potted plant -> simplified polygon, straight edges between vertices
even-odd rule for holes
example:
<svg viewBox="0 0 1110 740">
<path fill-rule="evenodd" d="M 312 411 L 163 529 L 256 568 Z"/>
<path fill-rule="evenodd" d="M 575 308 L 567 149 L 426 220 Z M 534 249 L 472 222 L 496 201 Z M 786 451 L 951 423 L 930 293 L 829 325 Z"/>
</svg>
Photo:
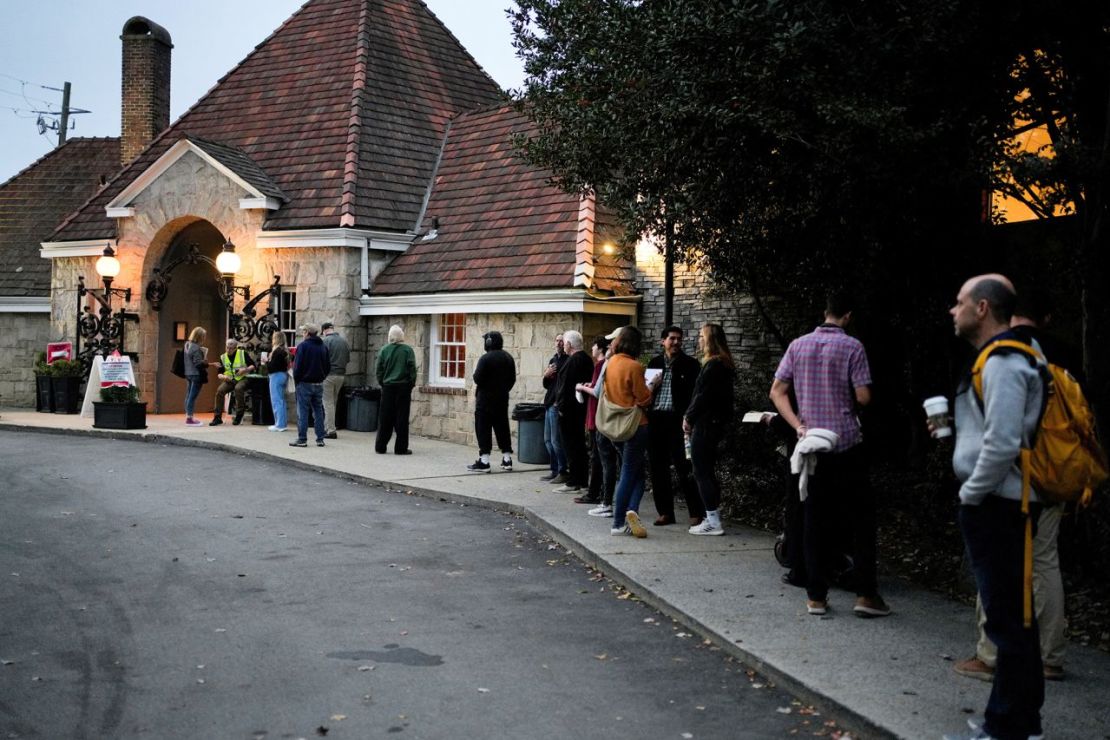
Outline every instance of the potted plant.
<svg viewBox="0 0 1110 740">
<path fill-rule="evenodd" d="M 52 393 L 55 413 L 75 414 L 79 412 L 81 401 L 80 386 L 84 371 L 82 363 L 78 360 L 58 359 L 48 366 L 52 380 Z"/>
<path fill-rule="evenodd" d="M 146 429 L 146 403 L 139 400 L 139 387 L 129 385 L 127 386 L 109 386 L 100 390 L 101 402 L 94 401 L 94 428 L 109 429 Z"/>
<path fill-rule="evenodd" d="M 53 413 L 55 409 L 52 385 L 51 369 L 46 362 L 46 353 L 40 351 L 36 356 L 33 368 L 36 384 L 36 412 Z"/>
</svg>

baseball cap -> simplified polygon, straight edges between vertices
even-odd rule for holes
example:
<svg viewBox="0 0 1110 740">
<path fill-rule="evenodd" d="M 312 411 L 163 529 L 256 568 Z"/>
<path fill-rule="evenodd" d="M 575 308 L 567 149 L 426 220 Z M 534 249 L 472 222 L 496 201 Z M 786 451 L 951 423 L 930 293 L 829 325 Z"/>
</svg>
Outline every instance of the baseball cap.
<svg viewBox="0 0 1110 740">
<path fill-rule="evenodd" d="M 611 341 L 615 340 L 623 329 L 627 327 L 622 326 L 615 329 L 611 332 L 605 336 L 606 339 Z"/>
</svg>

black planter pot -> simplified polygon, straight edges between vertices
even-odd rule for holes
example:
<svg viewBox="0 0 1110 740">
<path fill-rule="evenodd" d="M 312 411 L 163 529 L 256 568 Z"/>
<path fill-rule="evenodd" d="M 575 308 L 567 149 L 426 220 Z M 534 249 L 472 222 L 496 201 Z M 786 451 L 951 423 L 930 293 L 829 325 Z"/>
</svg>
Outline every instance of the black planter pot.
<svg viewBox="0 0 1110 740">
<path fill-rule="evenodd" d="M 52 382 L 52 395 L 54 402 L 54 413 L 75 414 L 79 412 L 82 399 L 80 392 L 81 377 L 53 377 Z"/>
<path fill-rule="evenodd" d="M 45 375 L 36 375 L 36 412 L 53 413 L 55 410 L 55 405 L 52 387 L 52 377 Z"/>
<path fill-rule="evenodd" d="M 93 427 L 101 429 L 146 429 L 146 402 L 125 403 L 93 402 L 94 410 L 94 420 Z"/>
</svg>

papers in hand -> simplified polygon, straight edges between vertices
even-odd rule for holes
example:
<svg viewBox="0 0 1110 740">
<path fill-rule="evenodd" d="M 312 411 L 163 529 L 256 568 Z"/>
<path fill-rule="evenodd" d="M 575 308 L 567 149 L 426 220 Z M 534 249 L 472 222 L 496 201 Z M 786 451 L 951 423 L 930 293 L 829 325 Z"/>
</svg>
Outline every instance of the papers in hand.
<svg viewBox="0 0 1110 740">
<path fill-rule="evenodd" d="M 662 372 L 662 369 L 645 369 L 644 379 L 647 384 L 651 384 L 656 377 L 661 376 Z"/>
<path fill-rule="evenodd" d="M 773 417 L 778 415 L 772 412 L 754 411 L 745 413 L 742 419 L 742 423 L 761 423 L 765 415 L 769 415 Z"/>
</svg>

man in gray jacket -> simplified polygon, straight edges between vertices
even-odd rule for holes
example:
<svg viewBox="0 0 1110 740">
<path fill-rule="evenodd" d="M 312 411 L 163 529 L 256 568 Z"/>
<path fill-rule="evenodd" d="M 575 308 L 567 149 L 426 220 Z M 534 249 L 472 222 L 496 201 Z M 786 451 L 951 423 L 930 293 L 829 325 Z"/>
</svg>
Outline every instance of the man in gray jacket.
<svg viewBox="0 0 1110 740">
<path fill-rule="evenodd" d="M 1040 373 L 1025 355 L 999 349 L 992 353 L 982 369 L 982 399 L 967 378 L 958 389 L 954 404 L 956 435 L 953 466 L 960 483 L 958 520 L 986 616 L 985 633 L 997 647 L 997 659 L 992 690 L 985 712 L 985 724 L 974 737 L 1025 738 L 1042 735 L 1040 711 L 1044 698 L 1043 670 L 1036 623 L 1023 625 L 1023 572 L 1026 518 L 1036 523 L 1041 507 L 1033 493 L 1028 514 L 1022 512 L 1022 478 L 1019 460 L 1021 447 L 1030 444 L 1039 423 L 1044 387 Z M 1019 338 L 1008 327 L 1016 300 L 1011 282 L 1002 275 L 982 275 L 969 279 L 962 287 L 951 311 L 956 333 L 980 351 L 995 340 Z"/>
<path fill-rule="evenodd" d="M 323 334 L 323 342 L 328 352 L 331 370 L 323 384 L 323 403 L 325 411 L 325 417 L 326 439 L 337 439 L 336 414 L 336 402 L 345 380 L 345 373 L 350 357 L 349 345 L 345 339 L 335 331 L 333 322 L 325 321 L 321 326 Z"/>
</svg>

